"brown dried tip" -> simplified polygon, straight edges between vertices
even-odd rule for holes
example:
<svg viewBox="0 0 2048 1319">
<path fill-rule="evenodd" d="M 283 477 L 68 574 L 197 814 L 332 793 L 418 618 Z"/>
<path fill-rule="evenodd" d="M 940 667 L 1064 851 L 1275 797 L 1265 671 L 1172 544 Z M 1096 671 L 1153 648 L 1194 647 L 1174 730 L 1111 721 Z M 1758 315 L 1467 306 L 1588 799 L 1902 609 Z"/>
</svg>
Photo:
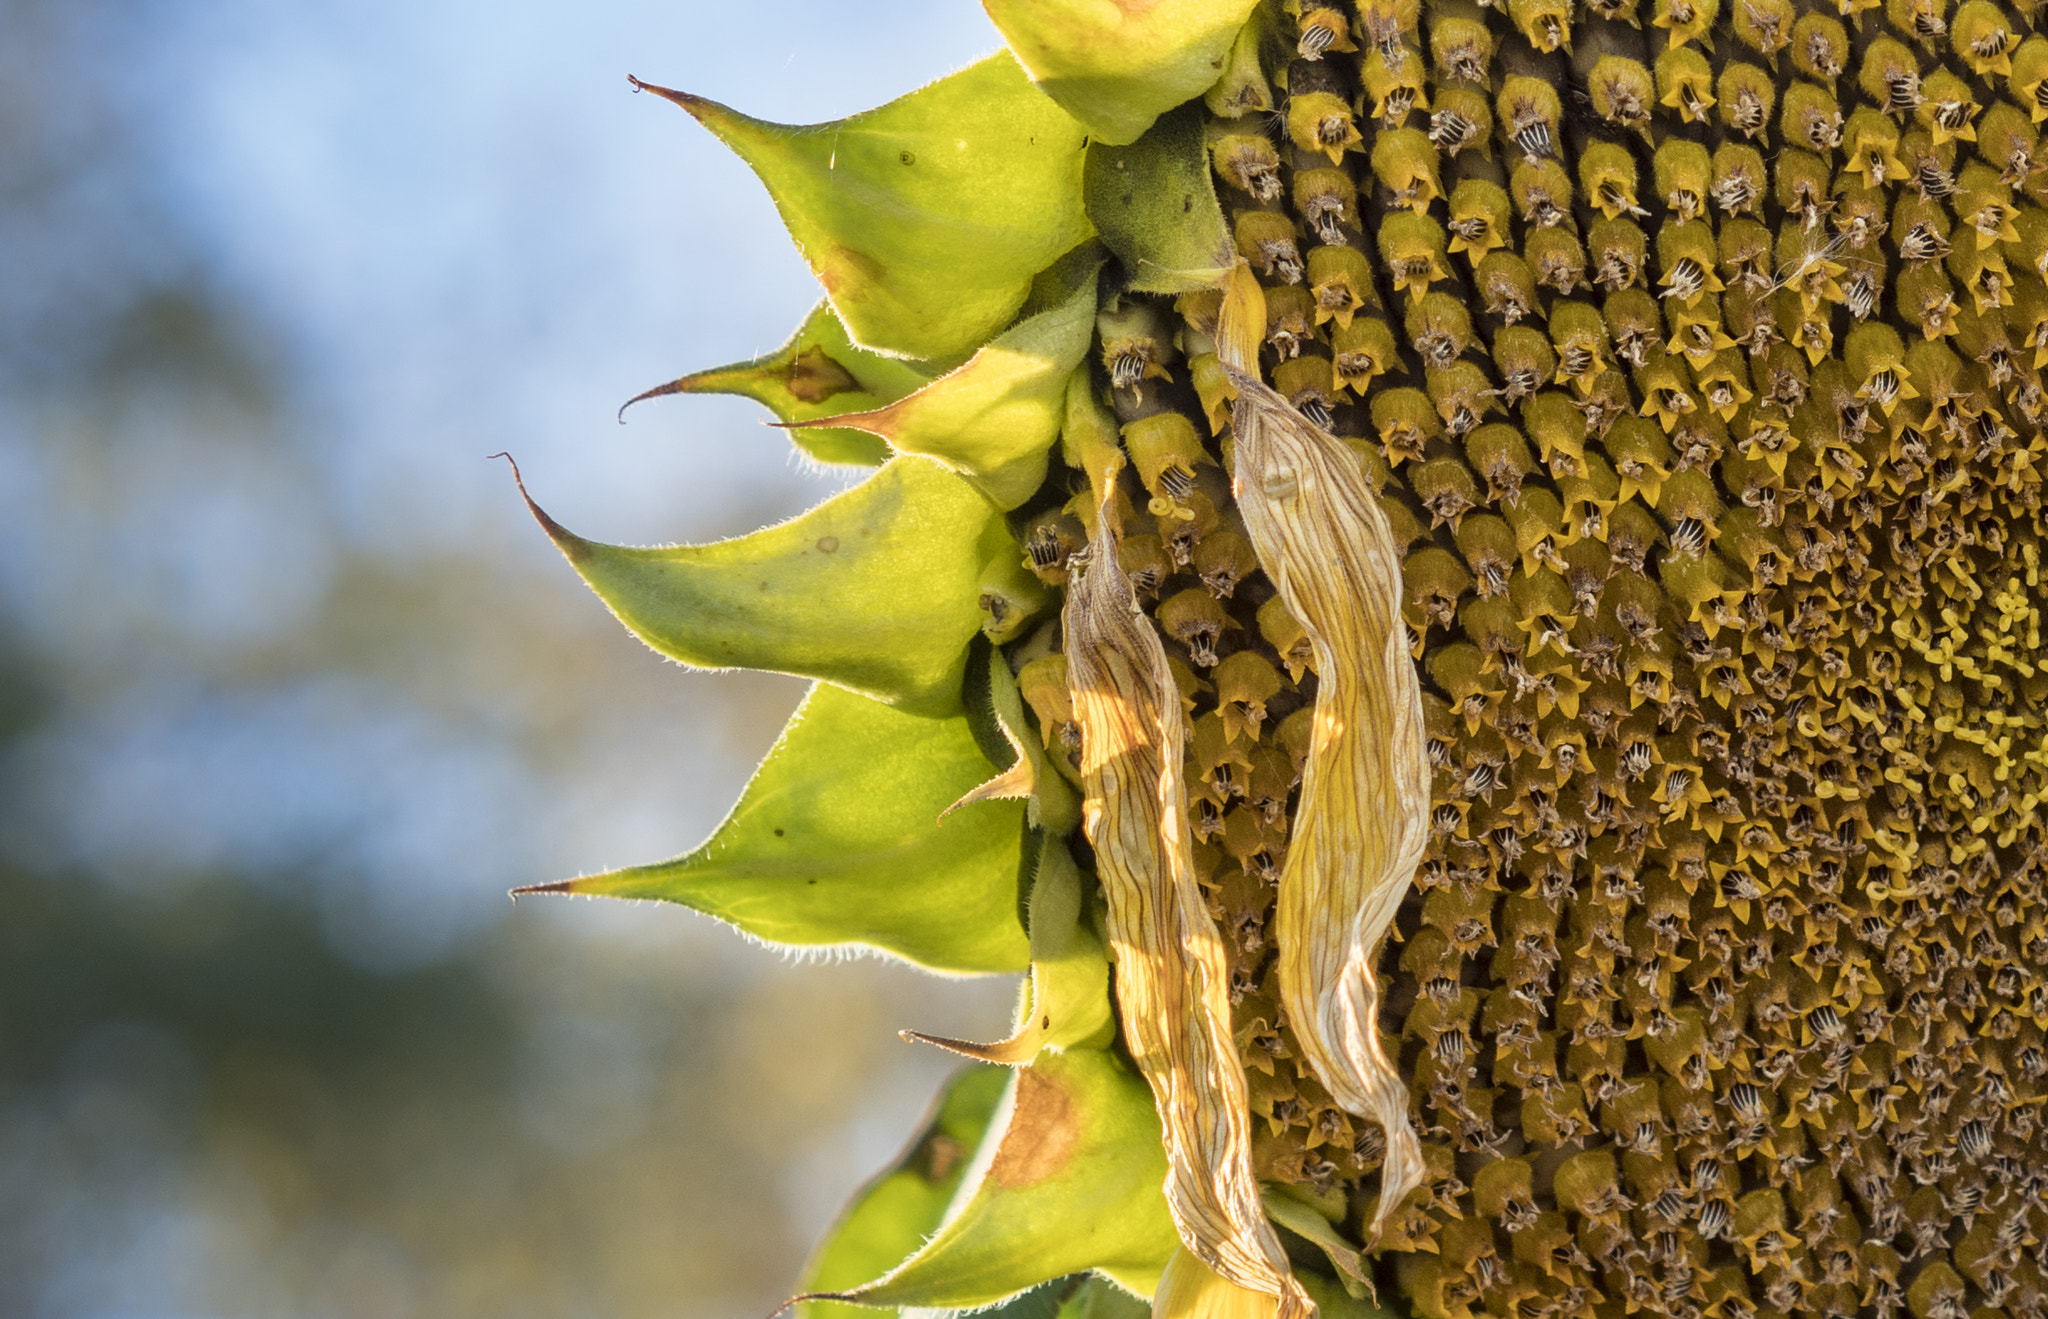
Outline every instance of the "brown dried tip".
<svg viewBox="0 0 2048 1319">
<path fill-rule="evenodd" d="M 615 419 L 619 424 L 623 424 L 625 411 L 638 403 L 656 398 L 687 392 L 688 384 L 691 377 L 684 377 L 646 390 L 630 398 L 620 405 L 615 415 Z"/>
<path fill-rule="evenodd" d="M 531 514 L 556 545 L 573 563 L 583 557 L 584 548 L 588 543 L 558 523 L 535 502 L 524 485 L 522 476 L 516 462 L 508 452 L 501 451 L 487 456 L 487 460 L 503 458 L 510 466 L 519 492 Z M 551 891 L 544 886 L 533 891 Z"/>
</svg>

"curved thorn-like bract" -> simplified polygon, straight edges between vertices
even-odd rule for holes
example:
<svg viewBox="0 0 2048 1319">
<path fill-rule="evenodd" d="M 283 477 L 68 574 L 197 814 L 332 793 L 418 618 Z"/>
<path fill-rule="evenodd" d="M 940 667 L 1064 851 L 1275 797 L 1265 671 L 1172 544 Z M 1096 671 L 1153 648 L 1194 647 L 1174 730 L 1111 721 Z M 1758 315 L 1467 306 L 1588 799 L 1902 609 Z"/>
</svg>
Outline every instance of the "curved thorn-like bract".
<svg viewBox="0 0 2048 1319">
<path fill-rule="evenodd" d="M 724 394 L 748 397 L 766 406 L 779 422 L 791 424 L 790 437 L 803 452 L 819 462 L 878 466 L 890 456 L 888 446 L 856 431 L 807 424 L 836 413 L 863 411 L 889 404 L 928 383 L 934 373 L 924 364 L 869 352 L 854 345 L 828 303 L 821 300 L 787 342 L 771 354 L 749 360 L 695 372 L 640 393 L 621 406 L 619 416 L 639 402 L 685 394 Z"/>
</svg>

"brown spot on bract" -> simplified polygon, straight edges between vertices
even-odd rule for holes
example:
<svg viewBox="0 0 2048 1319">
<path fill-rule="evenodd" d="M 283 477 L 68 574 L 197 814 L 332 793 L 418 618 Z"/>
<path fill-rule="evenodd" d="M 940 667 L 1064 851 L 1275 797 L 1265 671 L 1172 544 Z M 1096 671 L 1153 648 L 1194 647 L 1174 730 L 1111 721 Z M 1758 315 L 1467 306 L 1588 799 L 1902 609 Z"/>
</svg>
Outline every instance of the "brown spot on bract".
<svg viewBox="0 0 2048 1319">
<path fill-rule="evenodd" d="M 828 293 L 835 296 L 857 296 L 861 291 L 871 289 L 884 281 L 885 271 L 883 264 L 867 254 L 842 245 L 831 248 L 829 259 L 820 264 L 817 271 L 818 277 Z"/>
<path fill-rule="evenodd" d="M 859 382 L 839 363 L 815 345 L 792 357 L 785 374 L 785 386 L 791 395 L 805 403 L 816 404 L 841 393 L 856 392 L 860 389 Z"/>
<path fill-rule="evenodd" d="M 1079 1139 L 1079 1118 L 1069 1094 L 1057 1083 L 1029 1069 L 1019 1072 L 1013 1114 L 988 1175 L 998 1185 L 1012 1190 L 1041 1183 L 1061 1171 L 1071 1158 Z"/>
<path fill-rule="evenodd" d="M 835 536 L 827 535 L 819 539 L 816 543 L 816 547 L 822 554 L 833 554 L 839 547 L 839 539 Z"/>
</svg>

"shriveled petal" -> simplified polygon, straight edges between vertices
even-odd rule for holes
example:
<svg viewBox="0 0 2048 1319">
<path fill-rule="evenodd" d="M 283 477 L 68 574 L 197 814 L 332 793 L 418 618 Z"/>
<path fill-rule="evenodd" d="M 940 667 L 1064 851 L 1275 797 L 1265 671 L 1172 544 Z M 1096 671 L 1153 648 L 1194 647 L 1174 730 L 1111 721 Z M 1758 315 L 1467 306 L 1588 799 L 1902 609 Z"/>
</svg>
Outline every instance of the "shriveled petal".
<svg viewBox="0 0 2048 1319">
<path fill-rule="evenodd" d="M 1255 551 L 1289 611 L 1309 635 L 1318 681 L 1313 738 L 1279 890 L 1275 931 L 1282 1004 L 1309 1065 L 1341 1107 L 1381 1122 L 1388 1140 L 1374 1235 L 1423 1176 L 1420 1143 L 1410 1123 L 1408 1087 L 1380 1042 L 1374 961 L 1425 850 L 1431 787 L 1419 684 L 1400 614 L 1402 579 L 1394 538 L 1356 456 L 1339 440 L 1314 425 L 1253 374 L 1227 367 L 1240 396 L 1233 407 L 1236 495 Z"/>
<path fill-rule="evenodd" d="M 1277 1298 L 1279 1319 L 1300 1319 L 1315 1308 L 1293 1278 L 1281 1244 L 1265 1216 L 1251 1163 L 1250 1113 L 1243 1073 L 1231 1028 L 1226 951 L 1201 894 L 1193 866 L 1183 771 L 1184 714 L 1162 644 L 1118 566 L 1115 518 L 1105 513 L 1065 609 L 1066 652 L 1073 709 L 1082 734 L 1083 817 L 1107 899 L 1119 1007 L 1130 1049 L 1152 1089 L 1161 1119 L 1169 1165 L 1165 1197 L 1187 1249 L 1227 1281 Z"/>
</svg>

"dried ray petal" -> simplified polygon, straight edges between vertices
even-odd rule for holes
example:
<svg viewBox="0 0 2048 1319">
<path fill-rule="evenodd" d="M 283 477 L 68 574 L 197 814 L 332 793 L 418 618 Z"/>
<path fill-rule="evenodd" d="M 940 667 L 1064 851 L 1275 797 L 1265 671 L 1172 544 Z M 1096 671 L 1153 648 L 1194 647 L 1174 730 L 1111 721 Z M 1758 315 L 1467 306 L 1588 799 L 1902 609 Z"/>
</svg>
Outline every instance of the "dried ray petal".
<svg viewBox="0 0 2048 1319">
<path fill-rule="evenodd" d="M 1167 1200 L 1185 1246 L 1227 1281 L 1278 1297 L 1280 1319 L 1300 1319 L 1314 1308 L 1293 1278 L 1277 1235 L 1265 1217 L 1251 1163 L 1250 1107 L 1231 1022 L 1227 953 L 1196 879 L 1183 778 L 1184 714 L 1164 649 L 1117 564 L 1114 518 L 1101 517 L 1093 544 L 1070 587 L 1064 618 L 1071 697 L 1083 740 L 1084 821 L 1107 899 L 1119 1010 L 1129 1047 L 1156 1096 L 1168 1155 Z"/>
<path fill-rule="evenodd" d="M 1402 584 L 1395 541 L 1357 462 L 1344 443 L 1314 426 L 1259 380 L 1235 370 L 1236 494 L 1252 541 L 1287 607 L 1309 634 L 1319 680 L 1313 741 L 1280 888 L 1276 933 L 1282 1003 L 1310 1066 L 1343 1108 L 1381 1122 L 1388 1145 L 1374 1236 L 1423 1175 L 1420 1146 L 1408 1119 L 1409 1089 L 1379 1041 L 1374 956 L 1423 855 L 1431 788 L 1419 688 L 1399 613 Z"/>
</svg>

